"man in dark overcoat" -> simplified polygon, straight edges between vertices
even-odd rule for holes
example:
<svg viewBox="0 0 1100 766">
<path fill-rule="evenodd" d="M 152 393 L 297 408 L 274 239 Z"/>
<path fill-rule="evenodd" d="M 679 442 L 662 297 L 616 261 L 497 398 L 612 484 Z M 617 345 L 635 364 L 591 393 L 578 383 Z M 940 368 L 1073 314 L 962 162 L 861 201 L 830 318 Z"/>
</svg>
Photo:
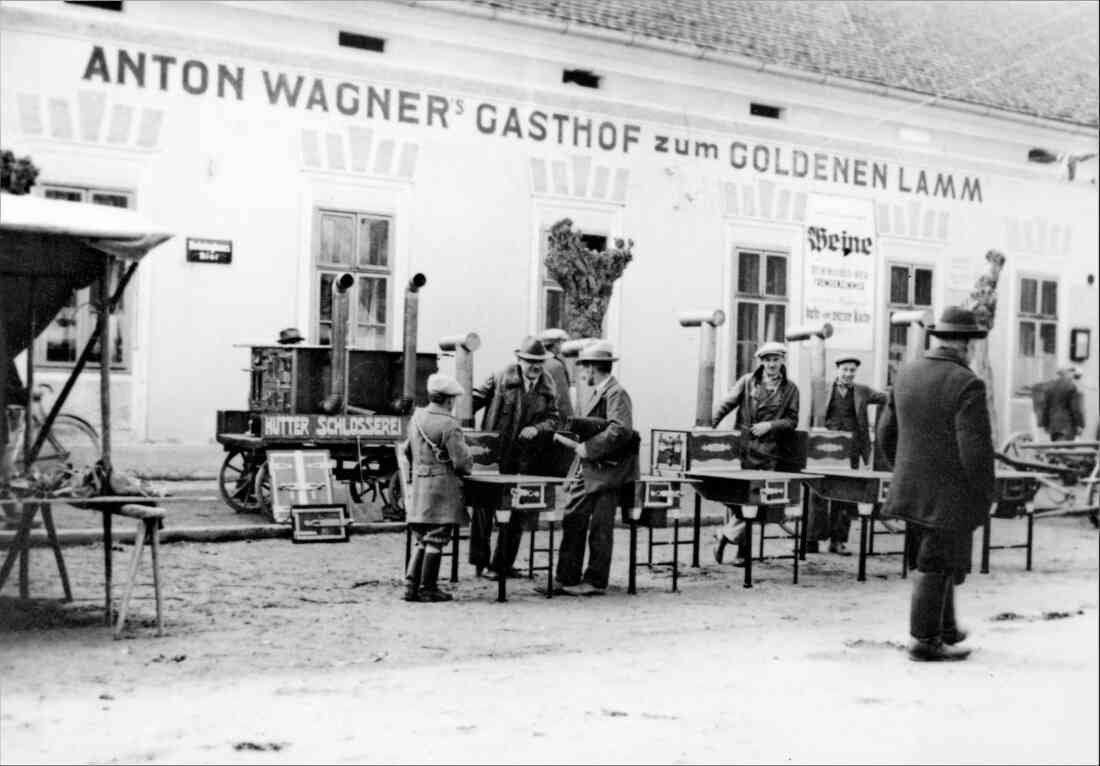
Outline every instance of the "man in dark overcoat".
<svg viewBox="0 0 1100 766">
<path fill-rule="evenodd" d="M 852 437 L 851 450 L 849 457 L 851 469 L 858 469 L 862 462 L 869 465 L 871 461 L 871 449 L 868 410 L 869 404 L 884 405 L 888 395 L 854 381 L 861 361 L 858 357 L 847 355 L 836 359 L 837 376 L 828 392 L 825 406 L 824 423 L 826 429 L 849 432 Z M 852 519 L 857 512 L 855 504 L 838 501 L 829 502 L 815 493 L 812 503 L 807 540 L 807 552 L 817 553 L 819 549 L 819 541 L 829 540 L 828 551 L 845 556 L 851 555 L 846 546 Z"/>
<path fill-rule="evenodd" d="M 575 447 L 576 457 L 566 486 L 566 508 L 561 522 L 562 534 L 555 580 L 559 590 L 569 595 L 591 595 L 603 593 L 608 586 L 613 547 L 614 520 L 623 487 L 638 480 L 638 440 L 633 429 L 633 412 L 631 397 L 611 373 L 613 363 L 618 360 L 609 341 L 599 341 L 582 350 L 577 360 L 579 382 L 591 390 L 580 410 L 582 417 L 605 420 L 607 426 Z M 582 572 L 587 537 L 588 561 Z"/>
<path fill-rule="evenodd" d="M 473 413 L 484 407 L 482 430 L 499 432 L 499 471 L 503 474 L 551 475 L 553 434 L 560 424 L 555 384 L 543 368 L 549 356 L 540 340 L 528 336 L 515 351 L 517 361 L 496 372 L 473 391 Z M 475 508 L 471 522 L 469 549 L 469 561 L 480 575 L 487 568 L 491 577 L 520 576 L 513 568 L 523 533 L 521 514 L 513 514 L 512 520 L 498 535 L 495 548 L 490 560 L 490 545 L 495 509 Z"/>
<path fill-rule="evenodd" d="M 911 601 L 909 658 L 918 661 L 964 660 L 970 651 L 954 646 L 967 637 L 955 620 L 954 587 L 962 584 L 970 567 L 973 532 L 988 517 L 994 497 L 994 450 L 984 382 L 969 369 L 972 340 L 986 337 L 987 330 L 977 324 L 972 311 L 949 306 L 927 332 L 938 340 L 938 346 L 899 368 L 878 432 L 884 453 L 894 467 L 884 514 L 907 521 L 910 563 L 914 570 Z"/>
</svg>

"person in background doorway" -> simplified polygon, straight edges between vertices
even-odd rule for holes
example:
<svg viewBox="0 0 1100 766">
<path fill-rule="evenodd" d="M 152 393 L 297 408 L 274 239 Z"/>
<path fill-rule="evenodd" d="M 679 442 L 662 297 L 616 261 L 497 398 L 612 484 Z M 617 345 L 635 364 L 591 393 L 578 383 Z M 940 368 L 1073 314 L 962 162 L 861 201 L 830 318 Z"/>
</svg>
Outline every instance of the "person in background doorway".
<svg viewBox="0 0 1100 766">
<path fill-rule="evenodd" d="M 785 366 L 786 348 L 778 342 L 767 342 L 755 354 L 759 364 L 756 370 L 739 378 L 729 393 L 715 409 L 711 426 L 716 428 L 729 413 L 737 409 L 735 426 L 741 433 L 740 463 L 743 469 L 799 471 L 798 458 L 793 447 L 793 439 L 798 420 L 799 396 L 797 385 L 788 379 Z M 732 542 L 738 546 L 734 566 L 744 566 L 749 553 L 745 539 L 745 526 L 737 508 L 727 524 L 718 534 L 714 555 L 717 562 L 722 564 L 726 545 Z"/>
<path fill-rule="evenodd" d="M 914 569 L 909 622 L 910 633 L 909 658 L 915 661 L 945 661 L 966 659 L 970 651 L 955 646 L 968 636 L 956 623 L 954 590 L 963 583 L 971 565 L 973 531 L 987 519 L 994 496 L 994 450 L 984 382 L 969 368 L 973 340 L 986 337 L 988 331 L 977 324 L 973 311 L 949 306 L 927 332 L 939 342 L 921 358 L 901 365 L 877 432 L 884 453 L 894 467 L 884 514 L 907 522 L 909 565 Z"/>
<path fill-rule="evenodd" d="M 568 368 L 560 354 L 561 343 L 568 338 L 568 333 L 561 329 L 554 328 L 545 330 L 539 335 L 539 339 L 543 344 L 547 353 L 551 355 L 545 362 L 544 369 L 553 380 L 557 389 L 557 406 L 562 422 L 573 416 L 574 411 L 571 399 L 571 382 Z"/>
<path fill-rule="evenodd" d="M 862 463 L 869 465 L 871 461 L 871 450 L 868 408 L 870 404 L 884 405 L 888 395 L 854 381 L 862 360 L 854 356 L 842 356 L 835 361 L 837 376 L 829 390 L 825 407 L 824 420 L 826 429 L 849 432 L 853 437 L 849 459 L 851 469 L 858 469 Z M 851 521 L 856 512 L 856 504 L 839 501 L 828 502 L 814 493 L 810 516 L 806 547 L 807 552 L 819 553 L 819 541 L 829 540 L 828 552 L 846 556 L 852 555 L 847 546 Z"/>
<path fill-rule="evenodd" d="M 1057 378 L 1043 384 L 1042 408 L 1039 423 L 1049 434 L 1051 441 L 1073 441 L 1085 426 L 1082 397 L 1077 382 L 1081 377 L 1081 371 L 1071 364 L 1059 369 Z"/>
<path fill-rule="evenodd" d="M 482 430 L 499 432 L 500 440 L 499 471 L 503 474 L 525 474 L 550 475 L 552 460 L 552 437 L 560 422 L 555 384 L 543 367 L 550 356 L 538 339 L 528 336 L 515 351 L 517 361 L 496 372 L 473 391 L 473 413 L 484 407 Z M 474 565 L 479 576 L 488 568 L 490 577 L 518 577 L 522 574 L 513 568 L 523 533 L 522 521 L 519 514 L 513 514 L 513 520 L 498 533 L 495 549 L 490 560 L 490 542 L 496 509 L 475 508 L 471 524 L 468 561 Z"/>
<path fill-rule="evenodd" d="M 473 461 L 458 420 L 453 416 L 454 400 L 465 392 L 455 379 L 447 375 L 432 374 L 427 381 L 428 406 L 415 412 L 409 423 L 409 437 L 403 446 L 410 468 L 411 477 L 405 477 L 410 485 L 407 501 L 407 521 L 416 539 L 416 546 L 407 568 L 404 600 L 426 602 L 450 601 L 454 596 L 439 589 L 437 584 L 442 552 L 452 537 L 455 526 L 464 523 L 466 515 L 460 476 L 468 475 L 472 469 Z"/>
<path fill-rule="evenodd" d="M 623 487 L 638 479 L 638 437 L 633 428 L 633 411 L 631 397 L 611 373 L 613 364 L 617 359 L 609 342 L 600 341 L 585 348 L 577 358 L 578 378 L 593 389 L 582 411 L 582 417 L 606 420 L 607 426 L 575 447 L 576 457 L 566 486 L 566 508 L 561 522 L 562 536 L 555 576 L 558 590 L 567 595 L 595 595 L 603 593 L 608 586 L 613 547 L 614 520 Z M 588 550 L 587 567 L 583 567 L 586 542 Z"/>
</svg>

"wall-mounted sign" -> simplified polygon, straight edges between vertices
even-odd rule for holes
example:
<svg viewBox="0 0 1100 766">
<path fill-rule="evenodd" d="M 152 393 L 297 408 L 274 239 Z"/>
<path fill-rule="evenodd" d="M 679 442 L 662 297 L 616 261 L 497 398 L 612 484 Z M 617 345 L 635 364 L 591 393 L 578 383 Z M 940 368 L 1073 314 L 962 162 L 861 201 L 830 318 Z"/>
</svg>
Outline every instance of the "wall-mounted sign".
<svg viewBox="0 0 1100 766">
<path fill-rule="evenodd" d="M 872 202 L 868 200 L 822 195 L 810 195 L 806 219 L 805 258 L 804 320 L 808 323 L 830 322 L 834 328 L 833 345 L 840 349 L 868 351 L 872 349 L 873 337 L 875 254 L 875 229 Z"/>
<path fill-rule="evenodd" d="M 232 259 L 232 240 L 205 239 L 199 238 L 187 238 L 187 262 L 230 264 Z"/>
<path fill-rule="evenodd" d="M 1070 334 L 1070 347 L 1069 356 L 1072 361 L 1077 362 L 1086 361 L 1090 355 L 1091 330 L 1088 328 L 1073 328 Z"/>
</svg>

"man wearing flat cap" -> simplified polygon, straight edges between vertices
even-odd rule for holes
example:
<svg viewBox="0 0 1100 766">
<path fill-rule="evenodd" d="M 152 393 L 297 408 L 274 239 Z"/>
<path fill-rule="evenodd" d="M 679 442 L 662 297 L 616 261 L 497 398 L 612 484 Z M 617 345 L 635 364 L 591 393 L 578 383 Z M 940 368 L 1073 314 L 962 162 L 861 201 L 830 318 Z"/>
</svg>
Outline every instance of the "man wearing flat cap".
<svg viewBox="0 0 1100 766">
<path fill-rule="evenodd" d="M 433 602 L 451 601 L 454 596 L 439 589 L 437 584 L 442 552 L 451 539 L 455 525 L 463 524 L 466 516 L 460 476 L 469 475 L 473 461 L 458 420 L 453 415 L 454 400 L 465 392 L 453 377 L 434 373 L 427 380 L 428 407 L 415 410 L 409 424 L 409 436 L 403 447 L 411 476 L 405 476 L 406 483 L 411 484 L 406 493 L 407 521 L 416 538 L 416 547 L 410 558 L 406 574 L 405 601 Z"/>
<path fill-rule="evenodd" d="M 605 425 L 596 433 L 577 445 L 569 482 L 565 483 L 566 507 L 561 523 L 562 537 L 555 576 L 558 590 L 568 595 L 596 595 L 604 592 L 608 586 L 613 547 L 614 519 L 623 487 L 638 480 L 638 437 L 633 428 L 632 402 L 628 393 L 611 373 L 613 363 L 618 360 L 609 341 L 599 341 L 584 348 L 577 358 L 578 382 L 591 389 L 580 411 L 582 418 L 602 421 Z M 587 538 L 588 553 L 587 567 L 584 558 Z"/>
<path fill-rule="evenodd" d="M 970 650 L 954 646 L 968 635 L 956 623 L 954 591 L 970 570 L 973 531 L 987 519 L 994 496 L 994 450 L 984 383 L 969 367 L 973 341 L 988 335 L 970 310 L 948 306 L 937 323 L 926 328 L 939 345 L 900 367 L 877 432 L 884 454 L 893 464 L 893 474 L 883 514 L 907 521 L 909 562 L 914 571 L 910 611 L 910 660 L 937 661 L 966 659 Z"/>
<path fill-rule="evenodd" d="M 843 355 L 835 360 L 837 376 L 828 391 L 823 422 L 826 429 L 849 432 L 852 437 L 852 450 L 849 456 L 851 468 L 858 469 L 862 461 L 870 465 L 871 455 L 869 433 L 868 408 L 870 404 L 885 405 L 888 396 L 854 380 L 862 360 L 855 355 Z M 829 540 L 828 551 L 839 555 L 850 556 L 847 545 L 851 521 L 857 512 L 855 504 L 838 501 L 828 502 L 815 494 L 812 501 L 807 540 L 807 552 L 819 552 L 819 541 Z"/>
<path fill-rule="evenodd" d="M 1081 376 L 1080 370 L 1073 365 L 1066 365 L 1058 370 L 1057 379 L 1041 384 L 1041 407 L 1038 420 L 1041 428 L 1047 430 L 1051 441 L 1072 441 L 1084 428 L 1085 424 L 1081 393 L 1077 383 Z"/>
<path fill-rule="evenodd" d="M 796 384 L 787 377 L 785 364 L 786 348 L 779 342 L 767 342 L 756 351 L 757 369 L 740 377 L 726 396 L 713 411 L 712 426 L 716 428 L 729 413 L 737 410 L 735 426 L 741 435 L 740 462 L 744 469 L 799 471 L 799 461 L 791 439 L 797 426 L 799 411 L 799 392 Z M 750 553 L 746 541 L 746 527 L 739 506 L 734 506 L 727 523 L 718 534 L 714 551 L 716 561 L 723 564 L 725 548 L 730 543 L 736 544 L 735 566 L 745 566 Z"/>
<path fill-rule="evenodd" d="M 515 351 L 517 360 L 495 373 L 473 391 L 473 413 L 484 407 L 482 430 L 499 432 L 500 438 L 499 470 L 503 474 L 551 475 L 552 438 L 561 421 L 557 406 L 557 391 L 553 381 L 543 368 L 550 356 L 539 339 L 528 336 Z M 474 509 L 470 532 L 469 561 L 480 574 L 488 568 L 491 577 L 520 576 L 513 568 L 523 533 L 522 522 L 518 514 L 513 514 L 513 520 L 498 535 L 495 549 L 490 560 L 490 545 L 495 509 Z"/>
</svg>

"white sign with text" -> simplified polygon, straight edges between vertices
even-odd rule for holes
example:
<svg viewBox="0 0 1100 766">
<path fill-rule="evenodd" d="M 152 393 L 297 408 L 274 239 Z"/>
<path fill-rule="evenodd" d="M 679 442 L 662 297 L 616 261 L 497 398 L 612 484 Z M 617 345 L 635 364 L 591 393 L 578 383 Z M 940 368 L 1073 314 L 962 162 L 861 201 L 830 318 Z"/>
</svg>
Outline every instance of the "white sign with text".
<svg viewBox="0 0 1100 766">
<path fill-rule="evenodd" d="M 804 243 L 805 257 L 804 321 L 808 324 L 830 322 L 835 330 L 831 345 L 847 350 L 871 350 L 873 342 L 874 291 L 876 234 L 872 201 L 825 195 L 809 195 Z"/>
</svg>

